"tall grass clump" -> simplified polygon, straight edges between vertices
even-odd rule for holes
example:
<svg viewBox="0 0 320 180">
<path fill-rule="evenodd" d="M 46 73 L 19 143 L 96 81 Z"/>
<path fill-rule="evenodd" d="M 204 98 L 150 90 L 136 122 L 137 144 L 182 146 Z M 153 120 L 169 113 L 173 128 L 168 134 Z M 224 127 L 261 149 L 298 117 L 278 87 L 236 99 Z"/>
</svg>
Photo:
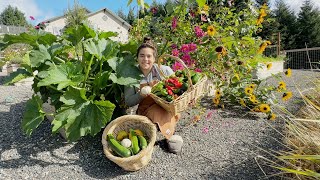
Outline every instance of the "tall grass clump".
<svg viewBox="0 0 320 180">
<path fill-rule="evenodd" d="M 269 158 L 260 156 L 264 163 L 280 171 L 280 173 L 274 175 L 283 177 L 281 179 L 299 179 L 303 180 L 320 179 L 320 79 L 316 79 L 311 81 L 313 87 L 305 90 L 301 90 L 297 86 L 297 89 L 301 96 L 303 102 L 303 106 L 294 115 L 287 110 L 281 109 L 286 114 L 282 114 L 280 119 L 285 120 L 285 127 L 283 132 L 281 132 L 282 137 L 282 142 L 285 150 L 279 151 L 265 151 L 274 158 Z"/>
</svg>

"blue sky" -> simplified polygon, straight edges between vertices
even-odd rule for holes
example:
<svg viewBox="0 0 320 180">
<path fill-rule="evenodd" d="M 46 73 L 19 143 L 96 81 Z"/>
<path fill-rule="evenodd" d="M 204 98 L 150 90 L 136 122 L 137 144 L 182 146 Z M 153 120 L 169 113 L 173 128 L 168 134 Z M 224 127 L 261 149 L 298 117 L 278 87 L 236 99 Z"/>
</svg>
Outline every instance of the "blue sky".
<svg viewBox="0 0 320 180">
<path fill-rule="evenodd" d="M 3 9 L 9 5 L 17 7 L 24 13 L 27 18 L 32 24 L 36 24 L 47 19 L 58 16 L 63 15 L 65 11 L 68 7 L 68 3 L 72 7 L 74 0 L 0 0 L 0 14 Z M 118 10 L 122 9 L 126 14 L 130 8 L 127 5 L 127 0 L 78 0 L 79 4 L 87 8 L 93 12 L 103 8 L 107 8 L 112 11 L 116 13 Z M 304 0 L 283 0 L 296 12 L 298 12 Z M 320 7 L 320 0 L 311 0 L 316 7 Z M 31 21 L 28 16 L 33 16 L 37 19 L 35 21 Z M 131 6 L 137 8 L 135 1 L 137 0 L 133 0 L 133 2 Z M 149 4 L 154 0 L 144 0 Z M 158 2 L 163 2 L 166 0 L 155 0 Z M 271 4 L 273 4 L 275 0 L 271 0 Z"/>
<path fill-rule="evenodd" d="M 65 11 L 68 7 L 68 3 L 72 7 L 75 0 L 0 0 L 0 12 L 9 5 L 17 7 L 24 13 L 27 18 L 32 24 L 36 24 L 44 20 L 54 17 L 58 16 L 63 15 Z M 103 8 L 107 8 L 115 13 L 119 10 L 123 10 L 127 14 L 130 7 L 137 8 L 136 0 L 133 1 L 129 8 L 127 5 L 128 0 L 78 0 L 79 4 L 85 7 L 93 12 Z M 29 18 L 29 16 L 34 16 L 36 20 L 32 22 Z M 145 0 L 146 3 L 151 4 L 153 0 Z M 157 0 L 157 2 L 164 2 L 164 0 Z"/>
</svg>

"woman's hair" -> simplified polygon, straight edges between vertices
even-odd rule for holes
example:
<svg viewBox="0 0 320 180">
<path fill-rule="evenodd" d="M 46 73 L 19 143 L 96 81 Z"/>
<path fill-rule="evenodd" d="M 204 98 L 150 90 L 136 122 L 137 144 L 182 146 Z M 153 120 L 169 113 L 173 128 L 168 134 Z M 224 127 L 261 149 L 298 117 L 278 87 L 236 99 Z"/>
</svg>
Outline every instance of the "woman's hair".
<svg viewBox="0 0 320 180">
<path fill-rule="evenodd" d="M 138 57 L 140 50 L 144 48 L 150 48 L 154 50 L 154 53 L 153 54 L 156 59 L 157 55 L 157 49 L 154 43 L 150 37 L 144 37 L 143 43 L 140 45 L 137 51 L 137 57 Z"/>
</svg>

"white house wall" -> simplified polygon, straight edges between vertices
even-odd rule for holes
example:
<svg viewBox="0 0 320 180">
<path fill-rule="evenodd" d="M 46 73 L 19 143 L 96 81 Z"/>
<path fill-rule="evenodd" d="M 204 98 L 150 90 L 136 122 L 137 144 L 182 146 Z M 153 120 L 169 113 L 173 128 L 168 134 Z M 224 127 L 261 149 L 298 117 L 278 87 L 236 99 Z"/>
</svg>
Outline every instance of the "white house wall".
<svg viewBox="0 0 320 180">
<path fill-rule="evenodd" d="M 104 11 L 100 11 L 100 12 L 89 17 L 88 18 L 89 21 L 91 26 L 95 29 L 101 31 L 109 31 L 116 32 L 118 33 L 118 37 L 112 39 L 116 41 L 125 42 L 128 40 L 128 27 L 118 19 L 113 16 L 103 12 Z M 45 31 L 49 32 L 55 35 L 60 35 L 60 30 L 66 25 L 65 20 L 65 18 L 61 18 L 47 24 Z"/>
<path fill-rule="evenodd" d="M 48 24 L 45 29 L 45 31 L 49 32 L 55 35 L 60 35 L 61 31 L 60 33 L 61 28 L 62 30 L 66 24 L 65 22 L 65 18 L 62 18 L 58 19 L 49 23 Z"/>
<path fill-rule="evenodd" d="M 128 27 L 121 22 L 116 18 L 113 16 L 108 14 L 101 11 L 101 12 L 89 17 L 88 19 L 91 23 L 91 24 L 96 30 L 105 31 L 109 31 L 116 32 L 118 33 L 118 37 L 112 39 L 114 40 L 122 42 L 126 42 L 128 39 Z"/>
</svg>

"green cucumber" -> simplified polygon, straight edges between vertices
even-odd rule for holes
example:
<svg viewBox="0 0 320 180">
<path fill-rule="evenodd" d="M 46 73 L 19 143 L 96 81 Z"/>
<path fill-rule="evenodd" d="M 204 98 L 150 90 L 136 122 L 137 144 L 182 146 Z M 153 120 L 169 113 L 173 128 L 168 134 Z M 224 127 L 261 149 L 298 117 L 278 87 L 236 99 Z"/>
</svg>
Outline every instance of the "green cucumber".
<svg viewBox="0 0 320 180">
<path fill-rule="evenodd" d="M 132 143 L 132 150 L 134 155 L 139 153 L 140 149 L 138 142 L 138 138 L 136 134 L 133 129 L 130 129 L 131 139 L 130 139 Z"/>
<path fill-rule="evenodd" d="M 145 149 L 147 146 L 148 145 L 146 139 L 142 136 L 138 135 L 139 145 L 141 149 Z"/>
<path fill-rule="evenodd" d="M 131 156 L 131 154 L 130 150 L 121 145 L 114 137 L 112 134 L 108 134 L 107 136 L 107 140 L 108 144 L 113 151 L 117 154 L 122 157 L 127 157 Z"/>
</svg>

